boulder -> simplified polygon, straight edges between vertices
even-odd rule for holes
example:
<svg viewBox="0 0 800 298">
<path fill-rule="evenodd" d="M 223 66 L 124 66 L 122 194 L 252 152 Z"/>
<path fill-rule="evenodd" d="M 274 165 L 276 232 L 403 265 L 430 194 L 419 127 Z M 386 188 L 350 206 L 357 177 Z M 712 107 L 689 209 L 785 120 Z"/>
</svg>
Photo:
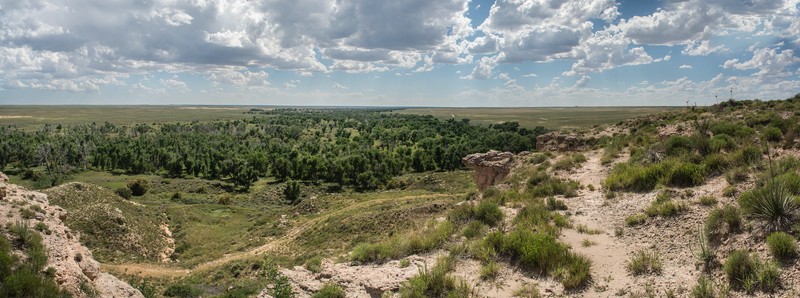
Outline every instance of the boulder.
<svg viewBox="0 0 800 298">
<path fill-rule="evenodd" d="M 515 157 L 513 153 L 507 152 L 501 152 L 492 150 L 485 153 L 477 153 L 469 155 L 461 159 L 464 165 L 474 170 L 476 182 L 480 192 L 506 178 L 515 164 Z"/>
<path fill-rule="evenodd" d="M 9 180 L 8 176 L 1 172 L 0 173 L 0 182 L 8 182 Z"/>
</svg>

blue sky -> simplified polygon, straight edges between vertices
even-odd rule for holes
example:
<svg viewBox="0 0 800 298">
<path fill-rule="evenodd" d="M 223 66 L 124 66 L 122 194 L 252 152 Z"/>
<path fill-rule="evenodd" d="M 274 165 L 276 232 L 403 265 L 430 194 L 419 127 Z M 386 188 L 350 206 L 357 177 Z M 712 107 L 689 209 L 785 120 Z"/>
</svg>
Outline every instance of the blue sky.
<svg viewBox="0 0 800 298">
<path fill-rule="evenodd" d="M 711 104 L 717 98 L 737 98 L 782 99 L 800 92 L 800 0 L 665 0 L 661 1 L 607 0 L 409 0 L 387 1 L 361 0 L 285 0 L 97 1 L 68 0 L 0 0 L 0 104 L 198 104 L 457 106 L 574 106 Z"/>
</svg>

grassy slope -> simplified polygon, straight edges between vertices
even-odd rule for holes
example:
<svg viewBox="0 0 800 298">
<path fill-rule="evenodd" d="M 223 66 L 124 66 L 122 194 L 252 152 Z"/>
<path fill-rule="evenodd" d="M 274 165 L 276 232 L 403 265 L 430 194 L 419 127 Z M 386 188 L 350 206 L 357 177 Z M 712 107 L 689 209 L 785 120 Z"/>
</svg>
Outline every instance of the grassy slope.
<svg viewBox="0 0 800 298">
<path fill-rule="evenodd" d="M 159 254 L 166 245 L 166 237 L 158 227 L 165 219 L 156 208 L 133 203 L 125 200 L 109 190 L 95 185 L 80 183 L 71 183 L 43 191 L 48 195 L 51 204 L 59 205 L 68 211 L 66 223 L 70 228 L 81 233 L 81 241 L 92 250 L 98 261 L 106 262 L 155 261 L 159 260 Z"/>
</svg>

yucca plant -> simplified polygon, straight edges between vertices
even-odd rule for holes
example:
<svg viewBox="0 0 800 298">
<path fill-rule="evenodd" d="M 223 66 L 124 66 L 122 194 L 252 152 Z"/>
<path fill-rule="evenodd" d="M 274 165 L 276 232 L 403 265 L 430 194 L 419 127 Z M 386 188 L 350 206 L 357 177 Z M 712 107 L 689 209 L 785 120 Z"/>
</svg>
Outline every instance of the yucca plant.
<svg viewBox="0 0 800 298">
<path fill-rule="evenodd" d="M 765 228 L 770 231 L 779 230 L 791 224 L 793 218 L 798 207 L 794 197 L 782 184 L 776 183 L 771 183 L 759 189 L 754 190 L 740 197 L 740 204 L 750 217 L 761 221 L 765 224 Z"/>
</svg>

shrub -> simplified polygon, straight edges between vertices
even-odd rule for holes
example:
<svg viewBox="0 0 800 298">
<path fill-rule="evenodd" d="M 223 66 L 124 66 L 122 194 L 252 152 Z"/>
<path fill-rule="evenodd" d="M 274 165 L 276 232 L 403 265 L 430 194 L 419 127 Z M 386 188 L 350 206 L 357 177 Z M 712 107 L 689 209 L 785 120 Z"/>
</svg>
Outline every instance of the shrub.
<svg viewBox="0 0 800 298">
<path fill-rule="evenodd" d="M 711 279 L 706 275 L 701 275 L 698 279 L 697 283 L 691 290 L 691 298 L 715 298 L 716 296 L 713 283 Z"/>
<path fill-rule="evenodd" d="M 587 161 L 587 158 L 583 154 L 578 153 L 567 156 L 565 156 L 553 164 L 553 169 L 556 170 L 568 171 L 573 169 L 578 166 L 578 165 Z"/>
<path fill-rule="evenodd" d="M 572 289 L 579 288 L 591 279 L 591 270 L 592 262 L 590 258 L 579 254 L 569 253 L 566 258 L 566 264 L 555 271 L 554 276 L 560 280 L 565 289 Z"/>
<path fill-rule="evenodd" d="M 731 136 L 724 134 L 718 134 L 713 137 L 709 142 L 710 150 L 713 152 L 730 151 L 736 148 L 736 142 Z"/>
<path fill-rule="evenodd" d="M 735 185 L 742 182 L 746 181 L 749 177 L 748 170 L 746 167 L 739 167 L 734 169 L 733 169 L 726 173 L 726 181 L 731 185 Z"/>
<path fill-rule="evenodd" d="M 728 197 L 732 197 L 736 195 L 738 191 L 736 187 L 729 185 L 730 186 L 726 186 L 723 190 L 723 196 Z"/>
<path fill-rule="evenodd" d="M 706 171 L 704 166 L 690 163 L 677 163 L 671 167 L 671 171 L 669 172 L 666 185 L 680 187 L 689 187 L 701 185 L 705 181 Z"/>
<path fill-rule="evenodd" d="M 132 195 L 132 192 L 130 188 L 124 187 L 120 187 L 122 188 L 117 188 L 115 191 L 116 194 L 125 199 L 131 199 Z"/>
<path fill-rule="evenodd" d="M 301 195 L 301 191 L 300 184 L 295 181 L 288 181 L 284 187 L 283 192 L 284 197 L 289 203 L 294 204 L 298 203 Z"/>
<path fill-rule="evenodd" d="M 486 200 L 482 200 L 475 208 L 474 214 L 476 219 L 480 221 L 489 226 L 494 226 L 503 220 L 503 214 L 496 203 L 492 201 Z"/>
<path fill-rule="evenodd" d="M 142 196 L 148 191 L 150 186 L 148 180 L 141 179 L 137 179 L 133 181 L 132 181 L 127 184 L 127 188 L 131 190 L 131 194 L 134 196 Z"/>
<path fill-rule="evenodd" d="M 752 257 L 745 251 L 741 250 L 734 250 L 728 257 L 724 264 L 723 269 L 728 279 L 730 284 L 736 288 L 741 288 L 755 280 L 756 270 L 756 263 Z"/>
<path fill-rule="evenodd" d="M 647 215 L 643 214 L 635 214 L 629 216 L 625 218 L 626 225 L 631 226 L 639 225 L 644 223 L 647 219 Z"/>
<path fill-rule="evenodd" d="M 692 141 L 688 137 L 682 136 L 672 136 L 664 142 L 664 149 L 667 155 L 671 156 L 675 156 L 683 154 L 691 151 L 693 147 Z"/>
<path fill-rule="evenodd" d="M 554 197 L 548 197 L 546 201 L 547 208 L 552 211 L 555 210 L 567 210 L 568 208 L 564 202 L 563 200 L 558 200 Z"/>
<path fill-rule="evenodd" d="M 780 142 L 783 137 L 783 133 L 779 128 L 770 126 L 764 129 L 763 134 L 764 139 L 770 142 Z"/>
<path fill-rule="evenodd" d="M 453 232 L 455 228 L 452 223 L 447 221 L 436 224 L 432 224 L 423 229 L 400 236 L 396 236 L 382 242 L 370 244 L 364 243 L 357 245 L 353 250 L 351 257 L 351 261 L 359 263 L 379 262 L 384 262 L 390 259 L 395 259 L 417 253 L 422 253 L 432 250 L 441 246 Z"/>
<path fill-rule="evenodd" d="M 662 263 L 660 259 L 660 255 L 656 252 L 648 252 L 644 250 L 638 250 L 634 255 L 626 264 L 626 268 L 634 275 L 650 274 L 651 273 L 660 274 L 662 269 Z"/>
<path fill-rule="evenodd" d="M 466 225 L 462 231 L 462 235 L 467 238 L 470 239 L 481 236 L 484 232 L 485 231 L 485 227 L 481 222 L 477 221 L 471 221 Z"/>
<path fill-rule="evenodd" d="M 494 261 L 489 261 L 481 267 L 479 274 L 480 278 L 484 280 L 492 279 L 496 278 L 499 272 L 499 265 Z"/>
<path fill-rule="evenodd" d="M 314 273 L 318 273 L 322 270 L 321 258 L 317 256 L 306 260 L 305 264 L 305 268 L 311 272 Z"/>
<path fill-rule="evenodd" d="M 672 201 L 667 193 L 662 193 L 657 197 L 645 211 L 645 214 L 650 217 L 654 217 L 658 216 L 665 217 L 669 217 L 678 215 L 684 212 L 687 208 L 685 204 L 681 203 L 676 203 Z"/>
<path fill-rule="evenodd" d="M 711 196 L 704 196 L 700 198 L 699 199 L 699 203 L 704 206 L 711 206 L 716 205 L 718 201 L 717 200 L 715 197 Z"/>
<path fill-rule="evenodd" d="M 783 184 L 769 183 L 768 185 L 742 194 L 738 200 L 740 205 L 745 213 L 750 217 L 762 221 L 769 230 L 775 230 L 783 228 L 789 225 L 792 221 L 794 213 L 798 208 L 797 201 L 791 193 L 787 191 Z"/>
<path fill-rule="evenodd" d="M 708 171 L 713 174 L 717 174 L 722 173 L 730 166 L 730 162 L 728 160 L 725 156 L 721 154 L 716 153 L 708 155 L 703 161 L 703 164 Z"/>
<path fill-rule="evenodd" d="M 337 284 L 330 283 L 326 283 L 320 290 L 312 295 L 312 298 L 342 298 L 346 297 L 345 293 L 341 286 Z"/>
<path fill-rule="evenodd" d="M 797 243 L 795 239 L 790 235 L 786 233 L 782 232 L 773 232 L 767 239 L 767 243 L 769 248 L 771 252 L 777 259 L 781 259 L 785 260 L 794 257 L 797 253 Z"/>
<path fill-rule="evenodd" d="M 458 279 L 448 274 L 454 265 L 454 260 L 449 257 L 441 257 L 430 271 L 426 266 L 420 269 L 419 273 L 401 285 L 400 292 L 400 297 L 469 297 L 472 291 L 469 285 L 464 280 Z"/>
<path fill-rule="evenodd" d="M 721 208 L 717 208 L 711 211 L 708 216 L 705 223 L 705 231 L 706 235 L 710 240 L 717 241 L 724 235 L 736 232 L 740 230 L 742 222 L 739 209 L 731 205 L 727 205 Z"/>
<path fill-rule="evenodd" d="M 558 195 L 563 195 L 569 197 L 577 196 L 577 190 L 580 184 L 576 181 L 558 179 L 560 178 L 551 177 L 545 173 L 536 173 L 528 181 L 528 192 L 535 198 L 539 198 Z"/>
<path fill-rule="evenodd" d="M 667 172 L 667 168 L 662 164 L 644 165 L 636 165 L 628 163 L 622 163 L 616 165 L 604 182 L 604 186 L 608 189 L 614 191 L 624 191 L 647 192 L 652 191 Z"/>
<path fill-rule="evenodd" d="M 757 262 L 758 266 L 757 273 L 757 280 L 760 287 L 762 291 L 769 292 L 774 292 L 778 287 L 780 283 L 780 278 L 781 272 L 777 265 L 773 262 Z"/>
<path fill-rule="evenodd" d="M 762 156 L 762 151 L 760 148 L 750 145 L 751 146 L 746 146 L 736 151 L 733 155 L 733 163 L 741 166 L 745 166 L 753 164 L 761 160 Z"/>
</svg>

